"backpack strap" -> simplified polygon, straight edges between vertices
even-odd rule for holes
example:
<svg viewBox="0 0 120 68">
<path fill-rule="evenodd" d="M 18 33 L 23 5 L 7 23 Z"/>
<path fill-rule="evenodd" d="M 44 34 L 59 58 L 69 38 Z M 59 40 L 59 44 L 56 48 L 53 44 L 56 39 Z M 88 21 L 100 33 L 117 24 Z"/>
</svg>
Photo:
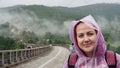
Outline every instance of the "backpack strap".
<svg viewBox="0 0 120 68">
<path fill-rule="evenodd" d="M 69 56 L 68 61 L 68 68 L 75 68 L 75 64 L 77 61 L 78 57 L 77 53 L 73 52 L 75 53 L 71 53 Z"/>
<path fill-rule="evenodd" d="M 109 68 L 116 68 L 117 62 L 116 58 L 116 54 L 112 51 L 106 51 L 105 56 L 105 58 Z M 73 52 L 75 53 L 71 53 L 69 56 L 68 61 L 68 68 L 75 68 L 75 64 L 77 61 L 78 57 L 77 53 Z"/>
<path fill-rule="evenodd" d="M 117 61 L 116 60 L 116 54 L 112 51 L 106 51 L 105 56 L 105 58 L 109 68 L 116 68 Z"/>
</svg>

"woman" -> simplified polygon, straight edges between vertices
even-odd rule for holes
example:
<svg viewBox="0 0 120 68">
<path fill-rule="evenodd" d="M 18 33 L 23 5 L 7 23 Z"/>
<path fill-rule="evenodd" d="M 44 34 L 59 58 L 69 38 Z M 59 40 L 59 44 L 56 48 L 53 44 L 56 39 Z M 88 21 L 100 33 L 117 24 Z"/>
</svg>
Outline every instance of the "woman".
<svg viewBox="0 0 120 68">
<path fill-rule="evenodd" d="M 94 19 L 91 15 L 89 15 L 85 17 L 80 20 L 76 21 L 73 22 L 69 33 L 70 39 L 74 44 L 76 55 L 77 53 L 78 57 L 74 67 L 77 68 L 109 68 L 105 58 L 106 46 L 104 38 L 100 29 L 98 25 Z M 120 68 L 120 55 L 116 54 L 116 59 L 117 61 L 116 68 Z M 62 67 L 65 68 L 69 68 L 68 65 L 68 58 L 65 62 L 64 66 Z"/>
</svg>

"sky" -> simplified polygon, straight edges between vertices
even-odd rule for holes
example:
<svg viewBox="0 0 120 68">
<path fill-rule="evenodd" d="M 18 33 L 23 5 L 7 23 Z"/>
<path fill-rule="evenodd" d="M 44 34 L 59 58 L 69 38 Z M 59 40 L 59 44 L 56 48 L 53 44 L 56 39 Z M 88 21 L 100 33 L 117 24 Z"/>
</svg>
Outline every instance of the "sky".
<svg viewBox="0 0 120 68">
<path fill-rule="evenodd" d="M 0 0 L 0 8 L 3 7 L 8 7 L 16 5 L 39 5 L 52 6 L 58 6 L 71 7 L 75 7 L 88 5 L 92 4 L 101 3 L 115 3 L 120 4 L 120 0 Z"/>
</svg>

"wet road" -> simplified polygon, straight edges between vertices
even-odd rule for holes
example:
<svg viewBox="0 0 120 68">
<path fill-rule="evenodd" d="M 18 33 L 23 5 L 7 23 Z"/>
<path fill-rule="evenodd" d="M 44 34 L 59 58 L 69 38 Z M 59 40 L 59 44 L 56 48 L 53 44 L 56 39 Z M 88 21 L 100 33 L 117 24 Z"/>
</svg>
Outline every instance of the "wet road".
<svg viewBox="0 0 120 68">
<path fill-rule="evenodd" d="M 63 65 L 65 60 L 68 56 L 69 54 L 69 50 L 66 49 L 66 48 L 58 46 L 53 46 L 53 49 L 50 53 L 45 56 L 39 57 L 34 60 L 32 60 L 26 63 L 23 63 L 13 68 L 62 68 Z"/>
</svg>

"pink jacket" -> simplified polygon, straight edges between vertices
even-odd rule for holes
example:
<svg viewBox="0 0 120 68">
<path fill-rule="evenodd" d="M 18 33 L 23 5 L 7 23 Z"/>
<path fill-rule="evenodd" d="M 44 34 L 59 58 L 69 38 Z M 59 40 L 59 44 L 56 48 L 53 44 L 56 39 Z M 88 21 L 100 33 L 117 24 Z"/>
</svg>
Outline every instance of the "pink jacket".
<svg viewBox="0 0 120 68">
<path fill-rule="evenodd" d="M 74 44 L 75 48 L 75 52 L 78 54 L 78 58 L 76 64 L 75 63 L 75 68 L 108 68 L 108 66 L 105 59 L 106 44 L 106 43 L 103 36 L 101 31 L 98 25 L 94 19 L 91 15 L 89 15 L 77 21 L 73 21 L 69 32 L 70 39 Z M 75 25 L 80 21 L 81 21 L 88 25 L 97 31 L 97 38 L 95 46 L 94 51 L 92 58 L 86 57 L 82 51 L 80 50 L 75 40 L 74 33 L 74 29 Z M 116 54 L 117 62 L 117 68 L 120 68 L 120 55 L 118 54 Z M 67 59 L 64 64 L 63 68 L 68 68 L 68 59 Z"/>
</svg>

